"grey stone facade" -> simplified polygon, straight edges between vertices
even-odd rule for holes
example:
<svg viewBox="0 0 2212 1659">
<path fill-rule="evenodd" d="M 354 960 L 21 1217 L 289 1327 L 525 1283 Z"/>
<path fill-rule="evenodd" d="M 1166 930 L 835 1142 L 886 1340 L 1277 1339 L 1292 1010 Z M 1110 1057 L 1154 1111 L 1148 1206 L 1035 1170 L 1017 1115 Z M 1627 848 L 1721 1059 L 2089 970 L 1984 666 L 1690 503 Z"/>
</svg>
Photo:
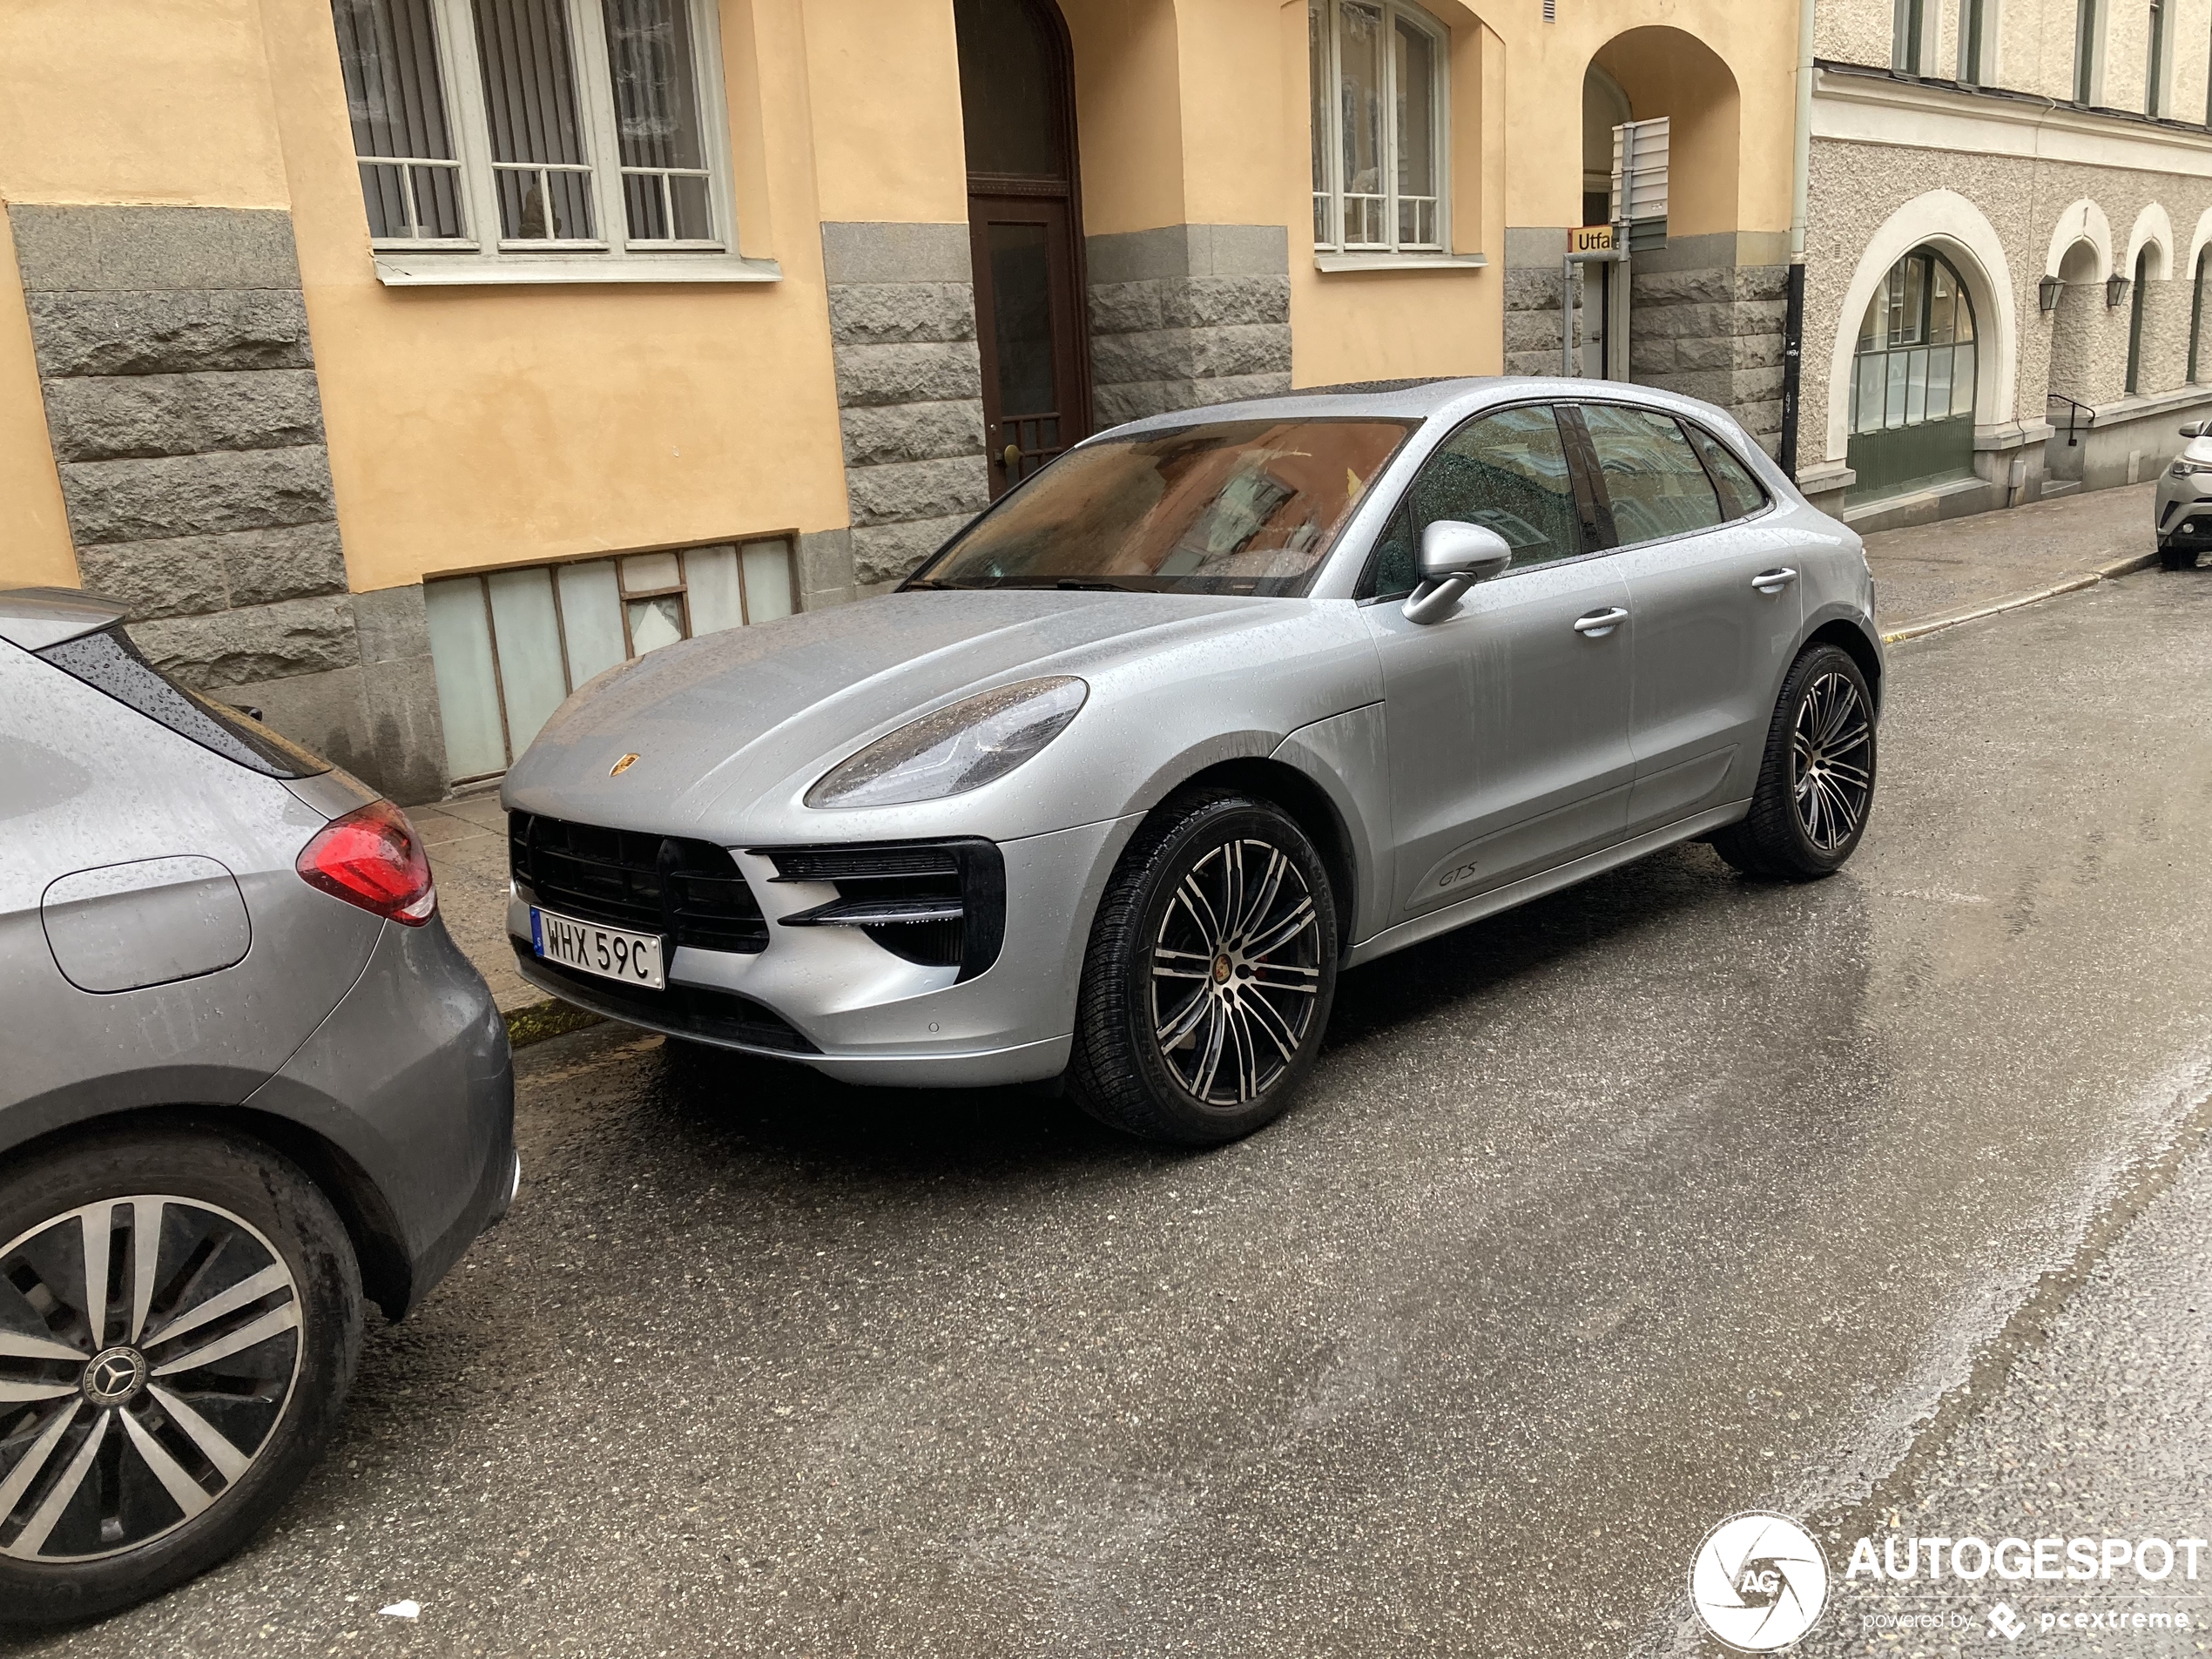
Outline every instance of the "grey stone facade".
<svg viewBox="0 0 2212 1659">
<path fill-rule="evenodd" d="M 904 577 L 988 501 L 988 489 L 968 230 L 967 225 L 830 222 L 821 226 L 851 528 L 801 537 L 799 560 L 804 603 L 809 606 L 882 590 Z"/>
<path fill-rule="evenodd" d="M 349 596 L 289 215 L 278 210 L 16 205 L 9 207 L 55 455 L 83 583 L 129 605 L 132 636 L 152 659 L 188 684 L 262 709 L 271 724 L 404 801 L 434 798 L 444 791 L 443 749 L 419 589 Z"/>
<path fill-rule="evenodd" d="M 1786 238 L 1717 233 L 1674 239 L 1664 248 L 1635 255 L 1631 262 L 1630 368 L 1633 380 L 1703 399 L 1729 409 L 1770 455 L 1780 442 L 1787 272 Z"/>
<path fill-rule="evenodd" d="M 1164 411 L 1289 390 L 1291 364 L 1288 235 L 1283 226 L 1186 225 L 1086 239 L 1095 424 L 1100 428 Z"/>
<path fill-rule="evenodd" d="M 1629 266 L 1629 378 L 1637 383 L 1664 387 L 1727 408 L 1771 455 L 1779 445 L 1786 278 L 1786 238 L 1721 233 L 1673 239 L 1667 247 L 1635 253 Z M 1555 376 L 1561 372 L 1561 259 L 1567 244 L 1565 229 L 1515 226 L 1507 232 L 1504 310 L 1504 357 L 1507 374 Z M 1578 281 L 1575 344 L 1581 346 L 1586 314 L 1583 291 Z"/>
<path fill-rule="evenodd" d="M 1503 365 L 1507 374 L 1555 376 L 1561 372 L 1561 260 L 1566 249 L 1566 230 L 1542 227 L 1508 227 L 1506 232 L 1503 307 Z M 1575 344 L 1581 344 L 1580 289 L 1578 284 Z"/>
</svg>

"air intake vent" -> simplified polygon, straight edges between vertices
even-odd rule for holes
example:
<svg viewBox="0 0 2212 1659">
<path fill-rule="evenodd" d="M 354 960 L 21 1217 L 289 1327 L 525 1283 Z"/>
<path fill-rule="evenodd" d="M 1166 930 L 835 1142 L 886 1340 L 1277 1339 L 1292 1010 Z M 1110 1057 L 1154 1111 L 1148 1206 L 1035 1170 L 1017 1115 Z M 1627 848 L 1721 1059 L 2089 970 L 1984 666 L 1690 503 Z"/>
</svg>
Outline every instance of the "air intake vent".
<svg viewBox="0 0 2212 1659">
<path fill-rule="evenodd" d="M 980 839 L 929 843 L 897 843 L 833 847 L 757 849 L 774 860 L 779 881 L 832 883 L 840 895 L 834 900 L 781 919 L 781 926 L 858 927 L 890 953 L 920 965 L 958 967 L 961 981 L 979 975 L 995 962 L 1004 936 L 1004 862 L 996 845 Z"/>
<path fill-rule="evenodd" d="M 587 921 L 671 936 L 676 945 L 727 953 L 757 953 L 766 948 L 767 927 L 752 894 L 726 850 L 711 843 L 578 824 L 520 812 L 509 814 L 510 869 L 516 880 L 545 909 Z"/>
</svg>

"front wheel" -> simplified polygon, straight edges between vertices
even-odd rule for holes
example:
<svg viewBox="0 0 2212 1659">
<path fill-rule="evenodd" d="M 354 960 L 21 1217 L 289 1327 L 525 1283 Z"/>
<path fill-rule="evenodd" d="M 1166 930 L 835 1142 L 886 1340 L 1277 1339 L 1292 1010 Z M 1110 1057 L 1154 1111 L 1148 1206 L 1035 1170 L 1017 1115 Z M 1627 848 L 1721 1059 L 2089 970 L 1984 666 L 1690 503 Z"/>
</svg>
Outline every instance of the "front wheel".
<svg viewBox="0 0 2212 1659">
<path fill-rule="evenodd" d="M 359 1353 L 361 1320 L 357 1264 L 347 1233 L 327 1198 L 294 1165 L 270 1150 L 226 1135 L 160 1131 L 107 1136 L 28 1162 L 0 1178 L 0 1623 L 49 1623 L 99 1616 L 162 1591 L 220 1561 L 252 1537 L 296 1487 L 335 1425 Z"/>
<path fill-rule="evenodd" d="M 1100 1122 L 1142 1138 L 1189 1145 L 1217 1145 L 1249 1134 L 1279 1115 L 1312 1067 L 1333 998 L 1339 946 L 1336 912 L 1326 868 L 1300 826 L 1274 805 L 1238 793 L 1208 791 L 1169 803 L 1141 830 L 1123 856 L 1102 900 L 1085 958 L 1069 1080 L 1080 1105 Z"/>
<path fill-rule="evenodd" d="M 1807 881 L 1831 874 L 1851 857 L 1864 833 L 1876 781 L 1877 739 L 1871 695 L 1858 663 L 1841 648 L 1824 644 L 1809 646 L 1791 667 L 1772 718 L 1750 808 L 1745 819 L 1713 834 L 1710 843 L 1726 861 L 1746 873 Z"/>
<path fill-rule="evenodd" d="M 2169 548 L 2160 549 L 2160 559 L 2162 569 L 2170 571 L 2192 570 L 2197 563 L 2198 553 L 2195 550 Z"/>
</svg>

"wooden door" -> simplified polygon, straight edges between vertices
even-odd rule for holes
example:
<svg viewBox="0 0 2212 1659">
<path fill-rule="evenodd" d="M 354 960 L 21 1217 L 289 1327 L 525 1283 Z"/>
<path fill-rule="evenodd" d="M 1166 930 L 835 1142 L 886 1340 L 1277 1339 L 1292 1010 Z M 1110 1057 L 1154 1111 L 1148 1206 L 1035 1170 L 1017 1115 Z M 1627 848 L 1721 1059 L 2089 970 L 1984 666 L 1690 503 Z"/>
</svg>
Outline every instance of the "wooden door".
<svg viewBox="0 0 2212 1659">
<path fill-rule="evenodd" d="M 1069 42 L 1064 24 L 1051 0 L 954 0 L 968 161 L 972 258 L 991 495 L 995 497 L 1087 435 L 1091 427 L 1089 350 Z"/>
<path fill-rule="evenodd" d="M 1069 206 L 1064 199 L 976 193 L 970 197 L 970 218 L 987 444 L 991 462 L 994 496 L 1032 473 L 1086 434 L 1082 343 Z"/>
</svg>

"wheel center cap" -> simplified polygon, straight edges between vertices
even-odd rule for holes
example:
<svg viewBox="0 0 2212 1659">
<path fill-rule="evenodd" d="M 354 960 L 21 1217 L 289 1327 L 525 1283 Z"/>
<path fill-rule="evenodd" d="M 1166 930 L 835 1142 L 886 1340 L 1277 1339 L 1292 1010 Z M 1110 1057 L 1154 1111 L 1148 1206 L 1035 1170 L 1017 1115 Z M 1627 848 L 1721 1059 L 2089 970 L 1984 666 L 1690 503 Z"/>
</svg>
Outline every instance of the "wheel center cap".
<svg viewBox="0 0 2212 1659">
<path fill-rule="evenodd" d="M 1217 955 L 1212 966 L 1212 977 L 1217 983 L 1225 982 L 1230 977 L 1232 970 L 1230 958 L 1226 953 Z"/>
<path fill-rule="evenodd" d="M 80 1386 L 87 1400 L 103 1408 L 124 1406 L 143 1391 L 149 1377 L 149 1367 L 144 1355 L 133 1347 L 119 1345 L 105 1350 L 94 1357 L 84 1372 Z"/>
</svg>

